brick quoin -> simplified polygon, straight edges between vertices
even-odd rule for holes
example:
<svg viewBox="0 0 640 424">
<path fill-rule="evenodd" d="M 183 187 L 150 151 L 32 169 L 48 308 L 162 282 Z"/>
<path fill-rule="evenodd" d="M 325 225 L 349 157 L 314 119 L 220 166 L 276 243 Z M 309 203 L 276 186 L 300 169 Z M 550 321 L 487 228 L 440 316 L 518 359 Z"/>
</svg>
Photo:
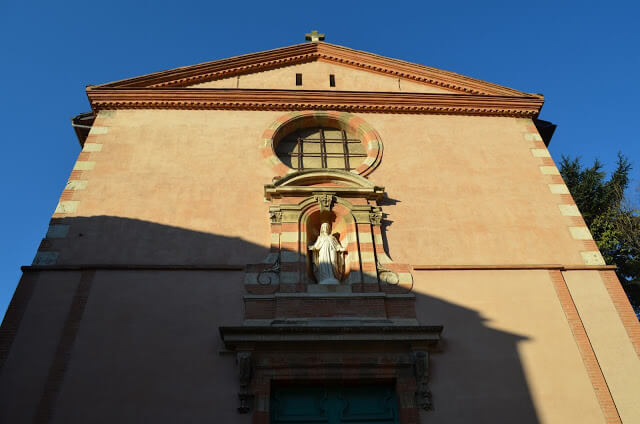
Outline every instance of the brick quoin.
<svg viewBox="0 0 640 424">
<path fill-rule="evenodd" d="M 571 217 L 567 217 L 568 219 L 568 225 L 571 226 L 586 226 L 586 224 L 582 216 L 575 216 Z"/>
<path fill-rule="evenodd" d="M 63 190 L 60 197 L 60 200 L 72 200 L 75 191 L 71 190 Z"/>
<path fill-rule="evenodd" d="M 548 182 L 552 184 L 565 184 L 565 183 L 561 175 L 548 175 L 544 177 L 546 177 Z"/>
<path fill-rule="evenodd" d="M 83 171 L 77 170 L 73 170 L 70 174 L 69 180 L 79 180 L 84 179 L 85 172 Z"/>
<path fill-rule="evenodd" d="M 538 159 L 540 159 L 540 165 L 547 166 L 555 166 L 555 164 L 552 158 L 548 157 L 543 157 Z"/>
<path fill-rule="evenodd" d="M 571 194 L 562 194 L 558 196 L 560 196 L 560 200 L 562 204 L 570 204 L 575 205 L 575 202 Z"/>
<path fill-rule="evenodd" d="M 582 242 L 584 250 L 589 250 L 598 251 L 598 247 L 596 242 L 593 240 L 583 240 Z"/>
</svg>

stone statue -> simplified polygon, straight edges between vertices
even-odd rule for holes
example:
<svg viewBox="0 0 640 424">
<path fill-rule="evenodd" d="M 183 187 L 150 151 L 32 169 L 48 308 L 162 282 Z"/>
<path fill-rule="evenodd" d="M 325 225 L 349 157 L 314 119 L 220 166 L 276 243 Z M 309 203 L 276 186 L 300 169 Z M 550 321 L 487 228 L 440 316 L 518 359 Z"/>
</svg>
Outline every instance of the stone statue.
<svg viewBox="0 0 640 424">
<path fill-rule="evenodd" d="M 312 252 L 314 274 L 317 280 L 318 284 L 339 284 L 342 276 L 344 265 L 344 254 L 345 250 L 337 239 L 330 234 L 330 224 L 325 222 L 321 226 L 319 235 L 314 244 L 308 247 Z"/>
</svg>

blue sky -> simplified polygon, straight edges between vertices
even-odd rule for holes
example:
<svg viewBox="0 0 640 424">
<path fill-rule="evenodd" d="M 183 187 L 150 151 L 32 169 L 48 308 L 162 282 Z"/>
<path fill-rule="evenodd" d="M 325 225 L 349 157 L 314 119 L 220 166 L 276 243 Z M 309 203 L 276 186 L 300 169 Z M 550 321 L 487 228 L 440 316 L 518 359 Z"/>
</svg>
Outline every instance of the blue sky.
<svg viewBox="0 0 640 424">
<path fill-rule="evenodd" d="M 625 153 L 635 165 L 633 176 L 637 185 L 640 167 L 635 99 L 639 98 L 640 33 L 637 29 L 640 7 L 637 2 L 457 2 L 328 2 L 192 2 L 188 1 L 32 2 L 0 0 L 0 76 L 3 82 L 0 106 L 1 141 L 0 170 L 4 199 L 0 212 L 4 230 L 0 250 L 0 313 L 5 310 L 21 274 L 19 266 L 30 264 L 80 149 L 69 122 L 71 116 L 90 110 L 83 87 L 191 64 L 304 42 L 304 34 L 315 28 L 326 34 L 328 42 L 452 71 L 529 92 L 543 93 L 547 99 L 540 118 L 559 124 L 549 149 L 556 160 L 563 154 L 582 157 L 586 164 L 598 156 L 611 170 L 618 151 Z"/>
</svg>

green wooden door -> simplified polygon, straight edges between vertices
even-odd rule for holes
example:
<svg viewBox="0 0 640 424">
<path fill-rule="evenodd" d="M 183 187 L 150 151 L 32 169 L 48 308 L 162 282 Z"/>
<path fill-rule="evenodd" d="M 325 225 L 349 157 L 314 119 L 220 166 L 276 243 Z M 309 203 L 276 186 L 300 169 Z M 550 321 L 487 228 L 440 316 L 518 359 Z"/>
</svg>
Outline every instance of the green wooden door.
<svg viewBox="0 0 640 424">
<path fill-rule="evenodd" d="M 348 386 L 344 387 L 334 386 L 285 386 L 273 389 L 271 399 L 271 424 L 305 424 L 312 423 L 341 424 L 345 423 L 356 424 L 398 424 L 396 396 L 392 386 L 370 385 L 372 386 Z"/>
</svg>

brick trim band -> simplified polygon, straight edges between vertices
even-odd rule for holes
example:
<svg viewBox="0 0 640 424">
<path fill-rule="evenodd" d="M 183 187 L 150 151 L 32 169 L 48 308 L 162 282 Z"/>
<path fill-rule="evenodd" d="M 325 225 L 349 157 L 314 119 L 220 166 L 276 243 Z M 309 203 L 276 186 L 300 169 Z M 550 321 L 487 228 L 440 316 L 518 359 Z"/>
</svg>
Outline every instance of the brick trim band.
<svg viewBox="0 0 640 424">
<path fill-rule="evenodd" d="M 175 264 L 171 265 L 123 264 L 66 264 L 64 265 L 29 265 L 20 267 L 23 272 L 53 271 L 86 270 L 86 269 L 107 270 L 192 270 L 199 271 L 203 270 L 220 271 L 242 271 L 246 269 L 246 265 L 242 264 L 222 264 L 200 265 Z M 544 264 L 522 264 L 474 265 L 427 265 L 420 264 L 416 265 L 411 265 L 412 269 L 419 271 L 442 270 L 591 270 L 604 271 L 615 270 L 615 265 L 592 266 L 586 265 L 566 265 Z"/>
<path fill-rule="evenodd" d="M 622 422 L 595 354 L 570 292 L 561 271 L 553 270 L 549 273 L 557 295 L 573 335 L 598 401 L 605 417 L 606 424 L 621 424 Z"/>
<path fill-rule="evenodd" d="M 40 274 L 32 275 L 28 276 L 23 276 L 17 286 L 7 309 L 0 327 L 0 372 L 1 372 L 10 352 L 11 347 L 17 333 L 25 311 L 32 296 Z"/>
<path fill-rule="evenodd" d="M 66 372 L 76 337 L 86 306 L 95 274 L 95 271 L 89 270 L 82 273 L 66 318 L 60 339 L 44 385 L 43 392 L 35 414 L 34 424 L 45 424 L 52 421 L 55 406 Z"/>
</svg>

